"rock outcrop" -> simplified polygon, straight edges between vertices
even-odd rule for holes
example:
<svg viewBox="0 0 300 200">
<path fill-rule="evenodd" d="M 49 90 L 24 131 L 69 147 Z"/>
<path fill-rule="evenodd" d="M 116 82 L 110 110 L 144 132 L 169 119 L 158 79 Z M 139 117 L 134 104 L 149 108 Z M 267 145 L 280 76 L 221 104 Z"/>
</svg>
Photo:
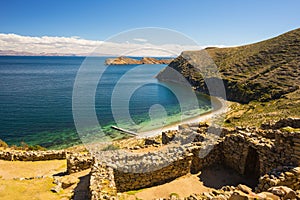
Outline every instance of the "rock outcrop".
<svg viewBox="0 0 300 200">
<path fill-rule="evenodd" d="M 135 59 L 122 56 L 122 57 L 113 58 L 109 58 L 105 60 L 105 64 L 108 65 L 128 65 L 141 64 L 141 62 L 140 61 Z"/>
<path fill-rule="evenodd" d="M 114 58 L 110 58 L 106 59 L 105 64 L 108 65 L 133 65 L 150 64 L 168 64 L 173 60 L 171 59 L 158 59 L 150 57 L 143 57 L 140 61 L 139 59 L 135 59 L 127 57 L 122 56 L 120 57 Z"/>
</svg>

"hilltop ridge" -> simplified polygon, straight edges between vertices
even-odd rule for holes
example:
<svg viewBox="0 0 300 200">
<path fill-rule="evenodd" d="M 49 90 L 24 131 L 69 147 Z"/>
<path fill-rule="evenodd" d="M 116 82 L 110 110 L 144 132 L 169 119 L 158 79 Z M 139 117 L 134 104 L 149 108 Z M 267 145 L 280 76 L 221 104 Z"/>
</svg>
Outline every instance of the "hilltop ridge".
<svg viewBox="0 0 300 200">
<path fill-rule="evenodd" d="M 293 92 L 299 89 L 300 81 L 300 29 L 296 29 L 271 39 L 256 43 L 237 47 L 225 48 L 209 48 L 200 51 L 206 51 L 207 53 L 218 67 L 221 79 L 223 80 L 226 91 L 227 99 L 241 103 L 247 103 L 254 100 L 259 101 L 268 101 L 282 97 L 286 94 Z M 197 91 L 209 94 L 204 78 L 198 74 L 196 70 L 185 58 L 194 56 L 198 51 L 185 51 L 170 63 L 169 67 L 174 68 L 184 76 Z M 166 69 L 158 74 L 157 78 L 162 81 L 168 81 Z"/>
</svg>

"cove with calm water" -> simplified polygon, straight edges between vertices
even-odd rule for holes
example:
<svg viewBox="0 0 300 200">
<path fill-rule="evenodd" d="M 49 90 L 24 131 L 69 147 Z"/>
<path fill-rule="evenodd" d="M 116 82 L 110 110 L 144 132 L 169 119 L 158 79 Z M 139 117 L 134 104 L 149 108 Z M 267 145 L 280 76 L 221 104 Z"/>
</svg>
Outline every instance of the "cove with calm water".
<svg viewBox="0 0 300 200">
<path fill-rule="evenodd" d="M 27 56 L 0 56 L 0 138 L 10 144 L 18 144 L 23 141 L 29 144 L 38 144 L 50 148 L 61 148 L 81 143 L 75 127 L 72 112 L 72 93 L 76 74 L 85 58 L 86 57 L 49 57 Z M 141 65 L 134 75 L 126 76 L 126 80 L 122 83 L 124 88 L 129 87 L 133 83 L 140 83 L 149 82 L 136 90 L 131 96 L 129 104 L 129 112 L 133 120 L 137 124 L 146 124 L 150 121 L 149 110 L 152 105 L 158 104 L 164 107 L 170 120 L 170 123 L 178 121 L 180 114 L 180 108 L 179 103 L 175 95 L 167 87 L 163 87 L 168 83 L 155 84 L 159 82 L 153 77 L 167 65 Z M 138 66 L 136 65 L 121 65 L 123 66 L 112 65 L 107 68 L 99 82 L 95 96 L 95 108 L 98 119 L 104 133 L 110 136 L 111 140 L 123 137 L 124 135 L 109 128 L 115 123 L 111 108 L 111 99 L 112 93 L 117 83 L 124 74 Z M 198 94 L 199 107 L 201 108 L 194 114 L 200 114 L 209 111 L 211 108 L 209 98 Z M 104 62 L 106 57 L 89 58 L 89 64 L 93 67 L 105 67 Z M 91 127 L 91 131 L 89 135 L 98 132 Z M 180 87 L 175 85 L 171 87 Z"/>
</svg>

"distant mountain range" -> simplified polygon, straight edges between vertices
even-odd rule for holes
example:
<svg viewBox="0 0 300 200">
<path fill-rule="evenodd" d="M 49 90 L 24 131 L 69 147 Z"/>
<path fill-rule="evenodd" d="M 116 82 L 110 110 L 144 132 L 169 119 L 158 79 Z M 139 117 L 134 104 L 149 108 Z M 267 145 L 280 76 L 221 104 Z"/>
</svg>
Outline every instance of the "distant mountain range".
<svg viewBox="0 0 300 200">
<path fill-rule="evenodd" d="M 115 55 L 108 54 L 90 53 L 75 54 L 65 53 L 66 54 L 60 53 L 47 53 L 43 52 L 39 53 L 34 53 L 23 51 L 5 50 L 0 50 L 0 56 L 105 56 L 114 57 Z"/>
</svg>

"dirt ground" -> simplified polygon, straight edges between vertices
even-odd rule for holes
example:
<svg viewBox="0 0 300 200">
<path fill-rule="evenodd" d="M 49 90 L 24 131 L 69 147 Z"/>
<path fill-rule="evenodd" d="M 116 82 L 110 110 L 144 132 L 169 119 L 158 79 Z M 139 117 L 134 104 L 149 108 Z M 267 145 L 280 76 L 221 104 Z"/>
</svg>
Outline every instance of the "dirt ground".
<svg viewBox="0 0 300 200">
<path fill-rule="evenodd" d="M 203 185 L 204 184 L 198 180 L 200 179 L 196 176 L 198 175 L 192 175 L 190 174 L 176 179 L 168 183 L 161 185 L 136 191 L 125 192 L 124 195 L 124 199 L 133 200 L 137 199 L 135 198 L 146 200 L 151 200 L 155 198 L 162 198 L 162 197 L 166 198 L 170 196 L 170 194 L 175 193 L 181 197 L 185 197 L 190 195 L 190 194 L 210 191 L 211 189 Z"/>
<path fill-rule="evenodd" d="M 25 178 L 40 176 L 48 176 L 52 175 L 66 171 L 66 160 L 61 160 L 41 161 L 37 161 L 33 162 L 27 161 L 6 161 L 0 160 L 0 175 L 1 179 Z"/>
<path fill-rule="evenodd" d="M 75 193 L 74 200 L 85 200 L 88 194 L 89 178 L 89 170 L 84 171 L 70 175 L 68 176 L 74 176 L 80 179 L 80 182 L 58 193 L 54 193 L 49 190 L 54 186 L 52 175 L 65 176 L 66 166 L 66 160 L 54 160 L 50 161 L 25 162 L 19 161 L 0 161 L 0 199 L 19 200 L 24 200 L 41 199 L 46 200 L 69 199 L 70 191 L 74 189 Z M 162 185 L 157 186 L 134 191 L 125 192 L 122 194 L 120 199 L 136 200 L 137 199 L 149 200 L 155 198 L 166 198 L 170 196 L 170 194 L 175 194 L 182 198 L 182 197 L 186 197 L 194 193 L 200 194 L 199 193 L 211 191 L 213 188 L 218 189 L 225 185 L 231 185 L 236 186 L 241 183 L 250 186 L 255 185 L 255 180 L 237 174 L 234 170 L 221 166 L 214 166 L 203 170 L 198 174 L 189 174 Z M 23 178 L 36 177 L 38 176 L 46 176 L 46 178 L 27 180 L 17 180 L 13 178 Z"/>
<path fill-rule="evenodd" d="M 21 161 L 4 161 L 0 160 L 0 199 L 15 200 L 65 200 L 70 199 L 71 192 L 74 188 L 75 193 L 74 198 L 76 200 L 87 200 L 89 181 L 89 170 L 85 170 L 71 175 L 65 175 L 66 167 L 66 160 L 37 161 L 33 162 Z M 58 193 L 52 193 L 51 188 L 56 185 L 52 183 L 55 180 L 51 177 L 54 175 L 59 176 L 74 176 L 80 180 L 80 182 L 69 187 L 65 189 Z M 15 178 L 25 178 L 38 177 L 40 176 L 44 176 L 44 178 L 36 178 L 28 180 L 21 180 Z"/>
<path fill-rule="evenodd" d="M 203 192 L 208 192 L 214 189 L 219 189 L 223 186 L 228 185 L 232 186 L 236 186 L 239 184 L 244 184 L 250 186 L 254 185 L 256 180 L 251 179 L 238 174 L 232 169 L 221 166 L 213 166 L 203 170 L 198 174 L 189 174 L 162 185 L 157 186 L 134 191 L 124 192 L 121 198 L 131 200 L 141 199 L 146 200 L 150 200 L 156 198 L 165 198 L 170 196 L 170 194 L 175 194 L 182 198 L 187 197 L 192 194 L 199 194 Z"/>
<path fill-rule="evenodd" d="M 237 172 L 230 168 L 222 166 L 212 166 L 208 168 L 203 170 L 202 171 L 198 176 L 200 181 L 203 182 L 204 186 L 211 188 L 218 189 L 222 187 L 227 185 L 232 186 L 236 186 L 239 184 L 243 184 L 253 188 L 258 184 L 258 180 L 257 179 L 256 181 L 254 177 L 248 177 L 238 174 Z"/>
</svg>

